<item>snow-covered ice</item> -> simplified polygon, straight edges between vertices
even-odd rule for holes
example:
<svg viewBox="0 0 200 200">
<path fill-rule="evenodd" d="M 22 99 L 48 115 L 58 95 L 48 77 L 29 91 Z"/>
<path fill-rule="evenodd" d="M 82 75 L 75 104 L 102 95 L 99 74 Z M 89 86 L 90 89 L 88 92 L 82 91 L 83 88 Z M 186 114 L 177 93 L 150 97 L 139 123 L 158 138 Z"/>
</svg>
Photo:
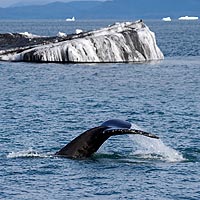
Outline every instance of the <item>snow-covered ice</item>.
<svg viewBox="0 0 200 200">
<path fill-rule="evenodd" d="M 59 37 L 66 37 L 67 35 L 67 34 L 62 32 L 58 32 L 57 35 Z"/>
<path fill-rule="evenodd" d="M 192 16 L 182 16 L 184 17 L 180 17 L 177 19 L 182 20 L 198 20 L 198 17 Z"/>
<path fill-rule="evenodd" d="M 5 55 L 1 59 L 16 61 L 46 62 L 71 62 L 77 63 L 86 62 L 90 63 L 109 62 L 140 62 L 163 59 L 164 57 L 161 51 L 158 47 L 156 43 L 155 34 L 141 21 L 131 22 L 116 23 L 105 28 L 93 31 L 83 32 L 79 32 L 79 34 L 75 34 L 69 39 L 59 42 L 47 44 L 42 44 L 36 47 L 15 54 L 6 58 Z"/>
<path fill-rule="evenodd" d="M 18 33 L 28 38 L 38 38 L 42 36 L 37 35 L 27 32 L 21 32 L 23 33 Z"/>
<path fill-rule="evenodd" d="M 161 19 L 164 21 L 172 21 L 170 17 L 165 17 Z"/>
<path fill-rule="evenodd" d="M 66 21 L 75 21 L 75 17 L 74 16 L 71 18 L 67 18 Z"/>
</svg>

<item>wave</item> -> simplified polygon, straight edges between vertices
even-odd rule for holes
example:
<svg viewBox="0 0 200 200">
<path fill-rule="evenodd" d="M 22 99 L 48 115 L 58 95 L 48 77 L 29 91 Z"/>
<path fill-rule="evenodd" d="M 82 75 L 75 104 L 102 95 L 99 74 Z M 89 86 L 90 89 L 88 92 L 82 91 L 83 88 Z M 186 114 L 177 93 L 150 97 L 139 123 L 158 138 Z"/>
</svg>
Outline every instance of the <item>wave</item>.
<svg viewBox="0 0 200 200">
<path fill-rule="evenodd" d="M 12 152 L 7 155 L 7 158 L 42 158 L 49 157 L 49 155 L 45 154 L 37 153 L 39 152 L 35 151 L 31 148 L 27 150 L 24 150 L 16 152 Z"/>
</svg>

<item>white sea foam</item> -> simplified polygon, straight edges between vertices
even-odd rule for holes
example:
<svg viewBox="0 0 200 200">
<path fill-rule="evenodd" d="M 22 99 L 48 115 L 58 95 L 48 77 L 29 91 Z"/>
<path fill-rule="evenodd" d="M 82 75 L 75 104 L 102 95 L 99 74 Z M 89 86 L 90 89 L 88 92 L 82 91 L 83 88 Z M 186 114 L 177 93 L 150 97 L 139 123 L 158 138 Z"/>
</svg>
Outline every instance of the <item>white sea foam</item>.
<svg viewBox="0 0 200 200">
<path fill-rule="evenodd" d="M 40 157 L 38 158 L 42 157 L 40 158 L 48 157 L 48 155 L 37 153 L 39 152 L 35 151 L 31 148 L 27 150 L 24 150 L 16 152 L 12 152 L 7 155 L 7 158 L 19 158 L 34 157 Z"/>
<path fill-rule="evenodd" d="M 178 162 L 183 161 L 185 160 L 182 154 L 176 150 L 164 144 L 162 140 L 160 139 L 155 139 L 146 137 L 139 135 L 129 135 L 132 141 L 133 140 L 137 147 L 137 148 L 133 153 L 133 155 L 137 155 L 143 157 L 143 158 L 154 159 L 159 159 L 170 162 Z M 131 128 L 136 129 L 142 130 L 141 128 L 136 125 L 133 124 Z"/>
</svg>

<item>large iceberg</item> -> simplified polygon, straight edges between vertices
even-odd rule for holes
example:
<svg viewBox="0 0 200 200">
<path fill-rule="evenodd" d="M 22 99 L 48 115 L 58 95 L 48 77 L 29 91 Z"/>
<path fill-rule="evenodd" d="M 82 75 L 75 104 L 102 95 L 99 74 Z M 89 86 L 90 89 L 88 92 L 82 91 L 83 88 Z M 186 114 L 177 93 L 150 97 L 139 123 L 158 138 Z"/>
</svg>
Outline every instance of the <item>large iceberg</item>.
<svg viewBox="0 0 200 200">
<path fill-rule="evenodd" d="M 57 41 L 55 40 L 46 44 L 41 44 L 30 47 L 28 47 L 23 50 L 9 54 L 0 55 L 1 60 L 17 61 L 38 62 L 49 62 L 84 63 L 119 62 L 141 62 L 155 60 L 159 60 L 164 58 L 163 54 L 156 44 L 155 34 L 140 20 L 135 22 L 130 22 L 116 23 L 107 27 L 102 29 L 74 34 L 65 38 L 62 37 L 62 41 Z"/>
</svg>

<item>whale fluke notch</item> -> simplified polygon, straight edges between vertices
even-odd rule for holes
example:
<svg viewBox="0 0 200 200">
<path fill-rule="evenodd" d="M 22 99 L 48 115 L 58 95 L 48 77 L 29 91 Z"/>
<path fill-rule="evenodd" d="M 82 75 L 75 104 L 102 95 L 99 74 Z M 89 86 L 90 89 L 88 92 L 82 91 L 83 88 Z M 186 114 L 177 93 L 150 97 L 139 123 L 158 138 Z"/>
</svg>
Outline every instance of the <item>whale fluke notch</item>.
<svg viewBox="0 0 200 200">
<path fill-rule="evenodd" d="M 95 153 L 106 140 L 110 137 L 116 135 L 133 134 L 137 134 L 156 139 L 159 139 L 159 137 L 153 134 L 145 132 L 141 130 L 131 129 L 131 123 L 124 121 L 116 119 L 105 121 L 101 126 L 95 127 L 86 131 L 74 139 L 64 147 L 55 154 L 55 155 L 76 159 L 82 159 L 90 157 L 91 155 Z"/>
</svg>

